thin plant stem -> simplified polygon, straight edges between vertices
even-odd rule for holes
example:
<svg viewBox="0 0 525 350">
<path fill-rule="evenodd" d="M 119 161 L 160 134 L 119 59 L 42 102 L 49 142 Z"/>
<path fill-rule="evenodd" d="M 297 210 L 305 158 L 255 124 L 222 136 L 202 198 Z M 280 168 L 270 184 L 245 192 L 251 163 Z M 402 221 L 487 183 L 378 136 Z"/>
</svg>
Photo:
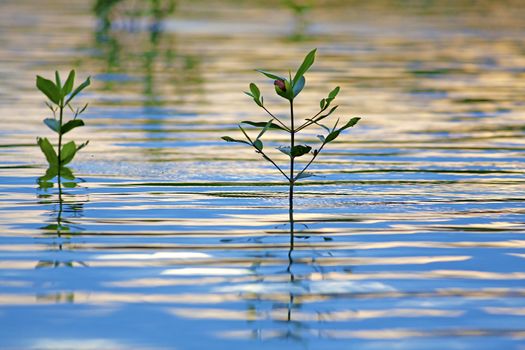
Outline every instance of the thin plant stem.
<svg viewBox="0 0 525 350">
<path fill-rule="evenodd" d="M 61 175 L 61 163 L 62 163 L 61 159 L 62 139 L 62 134 L 61 130 L 63 121 L 63 113 L 64 109 L 63 100 L 64 99 L 60 100 L 59 109 L 60 109 L 59 116 L 59 127 L 58 138 L 59 136 L 58 145 L 58 181 L 60 181 Z"/>
<path fill-rule="evenodd" d="M 323 108 L 315 115 L 300 126 L 296 129 L 297 132 L 313 124 L 312 120 L 316 120 L 314 119 L 319 116 L 326 108 Z"/>
<path fill-rule="evenodd" d="M 293 100 L 290 100 L 290 131 L 291 135 L 290 142 L 290 165 L 289 186 L 289 210 L 290 232 L 290 245 L 289 258 L 291 258 L 291 253 L 293 249 L 294 245 L 294 232 L 293 219 L 294 221 L 293 212 L 293 206 L 294 184 L 295 179 L 294 176 L 294 159 L 293 152 L 295 140 L 294 117 Z"/>
<path fill-rule="evenodd" d="M 62 187 L 60 174 L 59 172 L 58 179 L 58 194 L 59 208 L 57 218 L 57 235 L 60 239 L 62 226 L 61 222 L 62 220 L 63 203 L 62 196 Z"/>
<path fill-rule="evenodd" d="M 254 147 L 258 153 L 260 153 L 263 157 L 265 159 L 271 163 L 272 164 L 273 164 L 276 169 L 280 171 L 283 176 L 289 181 L 290 181 L 290 179 L 278 165 L 271 159 L 261 150 L 258 150 L 254 145 Z"/>
</svg>

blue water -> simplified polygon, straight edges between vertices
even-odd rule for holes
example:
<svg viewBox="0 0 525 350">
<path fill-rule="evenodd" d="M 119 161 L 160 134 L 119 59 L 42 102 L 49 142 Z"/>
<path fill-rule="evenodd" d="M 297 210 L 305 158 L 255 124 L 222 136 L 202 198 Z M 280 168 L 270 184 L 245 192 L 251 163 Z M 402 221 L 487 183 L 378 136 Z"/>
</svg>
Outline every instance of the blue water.
<svg viewBox="0 0 525 350">
<path fill-rule="evenodd" d="M 176 9 L 155 22 L 148 2 L 121 1 L 110 9 L 111 26 L 102 30 L 89 2 L 5 1 L 0 5 L 0 347 L 4 349 L 361 349 L 525 349 L 525 135 L 523 6 L 519 1 L 506 3 L 431 3 L 379 2 L 372 4 L 332 1 L 315 5 L 300 18 L 281 3 L 179 1 Z M 280 71 L 296 67 L 305 54 L 317 46 L 317 60 L 307 77 L 307 86 L 296 103 L 299 120 L 317 112 L 318 101 L 339 84 L 338 118 L 363 117 L 359 124 L 330 144 L 310 170 L 317 174 L 296 186 L 294 251 L 290 251 L 287 190 L 278 172 L 248 148 L 223 142 L 221 135 L 241 137 L 235 123 L 245 120 L 267 121 L 267 117 L 243 92 L 251 81 L 259 84 L 269 107 L 285 119 L 288 108 L 254 67 Z M 70 133 L 65 138 L 91 142 L 71 164 L 77 178 L 74 188 L 39 188 L 37 180 L 46 170 L 45 159 L 34 142 L 37 136 L 55 137 L 40 121 L 50 114 L 34 85 L 35 74 L 51 77 L 55 68 L 65 72 L 74 67 L 82 80 L 90 74 L 94 82 L 79 99 L 90 104 L 84 117 L 87 126 Z M 286 158 L 273 148 L 287 142 L 284 134 L 270 131 L 264 136 L 265 148 L 285 167 Z M 300 139 L 306 143 L 316 143 L 317 129 Z M 63 230 L 55 229 L 59 215 Z"/>
</svg>

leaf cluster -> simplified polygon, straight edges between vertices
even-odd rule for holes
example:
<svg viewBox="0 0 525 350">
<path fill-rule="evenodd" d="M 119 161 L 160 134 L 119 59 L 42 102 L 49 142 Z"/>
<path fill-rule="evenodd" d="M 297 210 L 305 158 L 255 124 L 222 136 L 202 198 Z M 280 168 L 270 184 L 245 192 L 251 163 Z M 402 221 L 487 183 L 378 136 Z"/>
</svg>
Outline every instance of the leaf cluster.
<svg viewBox="0 0 525 350">
<path fill-rule="evenodd" d="M 75 71 L 71 70 L 66 80 L 62 82 L 59 72 L 55 71 L 55 81 L 50 80 L 39 76 L 36 77 L 36 87 L 50 100 L 45 102 L 52 112 L 54 118 L 47 118 L 43 120 L 44 124 L 58 135 L 58 147 L 57 152 L 48 138 L 37 138 L 37 143 L 45 156 L 49 166 L 48 170 L 41 180 L 49 180 L 57 176 L 72 180 L 74 176 L 71 170 L 64 166 L 72 161 L 77 152 L 88 144 L 89 140 L 78 145 L 73 141 L 71 141 L 62 145 L 62 136 L 74 129 L 85 125 L 83 120 L 78 117 L 87 109 L 88 103 L 80 108 L 74 108 L 71 104 L 76 96 L 83 90 L 90 85 L 91 81 L 89 77 L 75 88 Z M 67 107 L 73 115 L 69 120 L 64 121 L 64 112 Z"/>
<path fill-rule="evenodd" d="M 340 86 L 335 87 L 328 95 L 319 102 L 319 111 L 310 118 L 306 118 L 302 124 L 296 127 L 294 123 L 293 106 L 294 100 L 305 87 L 306 80 L 304 75 L 315 62 L 316 48 L 308 53 L 292 78 L 291 71 L 288 79 L 273 73 L 262 70 L 255 70 L 274 81 L 275 92 L 280 96 L 288 100 L 291 106 L 290 123 L 286 124 L 279 118 L 269 111 L 264 103 L 264 99 L 258 86 L 253 83 L 249 84 L 249 92 L 244 92 L 253 99 L 255 103 L 270 115 L 271 119 L 265 122 L 243 121 L 238 125 L 246 139 L 237 139 L 227 136 L 221 138 L 226 141 L 246 144 L 255 148 L 256 152 L 261 154 L 263 158 L 272 163 L 291 184 L 299 179 L 314 175 L 305 171 L 312 163 L 327 144 L 336 140 L 343 131 L 357 124 L 360 118 L 355 116 L 338 128 L 339 119 L 330 127 L 320 122 L 336 111 L 339 105 L 331 106 L 340 91 Z M 277 149 L 291 158 L 292 164 L 294 159 L 311 153 L 311 158 L 304 168 L 296 173 L 288 175 L 269 157 L 265 154 L 262 136 L 269 130 L 277 130 L 287 132 L 290 136 L 290 146 L 281 146 Z M 295 134 L 311 126 L 316 126 L 324 129 L 327 133 L 318 136 L 321 143 L 313 147 L 309 145 L 294 145 Z M 248 125 L 261 130 L 256 138 L 251 138 L 243 127 L 243 124 Z"/>
</svg>

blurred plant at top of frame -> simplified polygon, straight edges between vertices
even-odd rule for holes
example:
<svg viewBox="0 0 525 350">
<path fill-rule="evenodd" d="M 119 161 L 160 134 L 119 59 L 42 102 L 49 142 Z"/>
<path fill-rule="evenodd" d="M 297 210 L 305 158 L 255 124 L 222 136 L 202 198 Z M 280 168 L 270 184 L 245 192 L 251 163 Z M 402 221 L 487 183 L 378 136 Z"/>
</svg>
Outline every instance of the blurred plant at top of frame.
<svg viewBox="0 0 525 350">
<path fill-rule="evenodd" d="M 245 139 L 237 139 L 227 136 L 221 138 L 226 141 L 245 144 L 254 148 L 256 153 L 260 154 L 262 158 L 271 163 L 287 181 L 289 186 L 289 212 L 291 228 L 291 242 L 293 246 L 293 200 L 294 186 L 299 180 L 315 175 L 307 171 L 326 145 L 337 139 L 343 131 L 356 125 L 361 118 L 355 117 L 340 125 L 339 118 L 331 127 L 321 123 L 333 113 L 338 107 L 337 105 L 331 107 L 332 103 L 340 91 L 340 87 L 335 87 L 328 95 L 319 101 L 319 111 L 297 126 L 294 111 L 294 100 L 298 96 L 305 86 L 306 80 L 304 75 L 314 63 L 317 48 L 308 53 L 292 78 L 291 71 L 287 78 L 262 70 L 256 70 L 273 81 L 275 93 L 288 101 L 290 110 L 288 123 L 270 111 L 265 104 L 260 90 L 256 84 L 252 83 L 249 86 L 250 91 L 245 93 L 252 98 L 254 102 L 270 116 L 271 120 L 258 122 L 250 121 L 242 121 L 238 126 Z M 262 138 L 269 129 L 289 133 L 289 145 L 276 148 L 289 157 L 289 168 L 287 172 L 267 155 Z M 321 143 L 315 147 L 303 144 L 296 144 L 296 134 L 310 127 L 317 127 L 325 131 L 325 135 L 317 135 Z M 295 168 L 296 159 L 310 154 L 310 159 L 300 170 Z M 260 130 L 256 136 L 250 136 L 243 124 L 254 127 Z"/>
<path fill-rule="evenodd" d="M 124 15 L 131 20 L 127 23 L 131 32 L 135 29 L 136 19 L 146 16 L 151 17 L 149 28 L 152 34 L 162 31 L 162 21 L 169 15 L 173 14 L 176 8 L 177 0 L 158 0 L 140 1 L 118 0 L 96 0 L 93 9 L 95 14 L 99 21 L 99 28 L 98 33 L 102 35 L 106 34 L 111 27 L 117 12 L 122 12 L 119 14 Z"/>
<path fill-rule="evenodd" d="M 315 4 L 315 0 L 282 0 L 284 5 L 293 12 L 294 20 L 293 33 L 290 35 L 289 39 L 293 41 L 302 41 L 308 38 L 307 32 L 309 24 L 309 21 L 307 17 L 308 13 L 311 11 Z"/>
<path fill-rule="evenodd" d="M 56 177 L 60 188 L 61 178 L 68 180 L 76 179 L 71 170 L 66 165 L 71 162 L 78 151 L 86 146 L 89 141 L 77 145 L 73 140 L 63 145 L 63 135 L 76 128 L 84 126 L 83 120 L 78 117 L 87 109 L 88 103 L 80 108 L 75 108 L 71 105 L 75 97 L 90 84 L 89 76 L 85 81 L 75 88 L 74 85 L 75 75 L 75 71 L 71 70 L 65 82 L 62 82 L 59 72 L 55 71 L 55 81 L 49 80 L 39 76 L 36 77 L 36 87 L 49 99 L 46 104 L 52 112 L 53 117 L 44 119 L 43 123 L 58 135 L 58 145 L 56 151 L 49 139 L 45 137 L 37 137 L 37 143 L 45 156 L 49 166 L 45 175 L 38 180 L 44 188 L 46 183 Z M 72 117 L 66 121 L 65 114 L 66 108 L 71 111 Z"/>
</svg>

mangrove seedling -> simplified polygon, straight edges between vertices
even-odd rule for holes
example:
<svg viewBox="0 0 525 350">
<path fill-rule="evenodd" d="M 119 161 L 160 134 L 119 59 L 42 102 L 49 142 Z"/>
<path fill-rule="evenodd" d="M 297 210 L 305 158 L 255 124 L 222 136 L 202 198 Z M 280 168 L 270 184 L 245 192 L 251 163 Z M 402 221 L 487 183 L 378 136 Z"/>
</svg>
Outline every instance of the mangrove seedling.
<svg viewBox="0 0 525 350">
<path fill-rule="evenodd" d="M 89 141 L 77 145 L 74 140 L 63 144 L 63 136 L 70 131 L 78 127 L 84 126 L 83 120 L 78 117 L 87 109 L 88 103 L 80 108 L 74 108 L 71 104 L 76 96 L 84 89 L 91 84 L 89 76 L 85 81 L 74 89 L 75 71 L 72 69 L 64 83 L 62 82 L 58 71 L 55 72 L 55 82 L 44 78 L 40 76 L 36 76 L 36 87 L 50 100 L 45 102 L 52 112 L 54 118 L 47 118 L 43 120 L 44 124 L 48 126 L 51 130 L 58 134 L 58 145 L 57 152 L 47 137 L 37 137 L 37 143 L 44 154 L 49 165 L 46 174 L 39 180 L 44 181 L 50 180 L 57 176 L 59 183 L 61 178 L 70 180 L 74 180 L 75 178 L 71 170 L 66 165 L 71 162 L 78 151 L 86 146 Z M 72 115 L 66 122 L 65 113 L 66 108 L 71 111 Z"/>
<path fill-rule="evenodd" d="M 326 97 L 320 100 L 319 111 L 311 117 L 306 118 L 298 125 L 294 110 L 294 100 L 304 88 L 306 80 L 304 75 L 310 68 L 314 62 L 317 48 L 308 53 L 292 79 L 292 75 L 290 71 L 288 79 L 284 77 L 262 70 L 256 70 L 273 81 L 276 94 L 287 100 L 289 104 L 289 116 L 287 120 L 272 113 L 266 106 L 260 90 L 256 84 L 252 83 L 248 86 L 250 91 L 245 93 L 252 98 L 254 102 L 270 116 L 270 120 L 261 122 L 247 121 L 242 121 L 238 126 L 245 139 L 237 139 L 227 136 L 221 138 L 226 141 L 245 144 L 254 148 L 256 152 L 275 167 L 287 181 L 289 188 L 289 214 L 291 227 L 290 234 L 291 243 L 293 247 L 293 205 L 294 185 L 300 180 L 314 175 L 307 171 L 326 145 L 336 140 L 343 131 L 357 124 L 360 118 L 355 117 L 342 124 L 338 120 L 330 127 L 322 123 L 327 118 L 337 109 L 338 105 L 332 106 L 332 103 L 340 91 L 340 87 L 335 87 Z M 276 163 L 267 153 L 262 140 L 263 136 L 268 130 L 275 130 L 289 134 L 289 144 L 276 148 L 289 157 L 289 166 L 287 170 Z M 324 135 L 317 135 L 320 143 L 315 146 L 295 143 L 297 134 L 310 127 L 317 127 L 324 131 Z M 296 167 L 296 159 L 307 155 L 311 157 L 298 170 Z M 260 130 L 256 137 L 250 137 L 246 129 L 246 125 L 256 128 Z"/>
</svg>

